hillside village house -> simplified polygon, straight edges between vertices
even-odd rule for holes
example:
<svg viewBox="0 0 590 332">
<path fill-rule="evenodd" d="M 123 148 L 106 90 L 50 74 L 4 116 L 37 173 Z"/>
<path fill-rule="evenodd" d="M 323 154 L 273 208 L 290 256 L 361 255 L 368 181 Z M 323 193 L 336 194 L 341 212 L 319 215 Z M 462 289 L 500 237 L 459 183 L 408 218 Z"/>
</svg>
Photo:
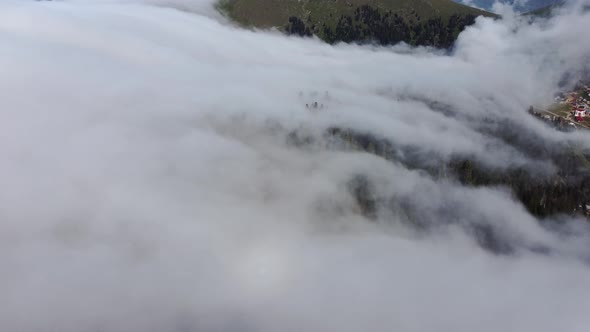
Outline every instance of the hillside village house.
<svg viewBox="0 0 590 332">
<path fill-rule="evenodd" d="M 584 86 L 581 93 L 577 92 L 562 93 L 556 96 L 555 100 L 564 105 L 569 105 L 569 116 L 573 117 L 576 122 L 583 122 L 585 117 L 590 117 L 590 97 L 586 98 L 590 93 L 590 86 Z"/>
</svg>

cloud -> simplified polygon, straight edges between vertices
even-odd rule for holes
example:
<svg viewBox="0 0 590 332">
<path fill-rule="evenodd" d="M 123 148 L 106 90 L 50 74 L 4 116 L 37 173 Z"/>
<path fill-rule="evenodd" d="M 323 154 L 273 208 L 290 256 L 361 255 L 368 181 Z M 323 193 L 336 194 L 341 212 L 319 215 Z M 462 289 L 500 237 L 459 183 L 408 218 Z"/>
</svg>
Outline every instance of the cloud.
<svg viewBox="0 0 590 332">
<path fill-rule="evenodd" d="M 566 143 L 588 149 L 588 133 L 561 134 L 528 116 L 527 106 L 549 101 L 563 75 L 587 68 L 590 42 L 579 36 L 589 17 L 574 6 L 553 19 L 530 24 L 516 17 L 499 21 L 481 18 L 460 37 L 450 54 L 426 48 L 327 45 L 316 39 L 288 38 L 276 32 L 242 30 L 215 14 L 209 1 L 85 1 L 53 2 L 4 1 L 0 4 L 1 132 L 0 247 L 0 289 L 4 302 L 0 315 L 1 331 L 382 331 L 498 331 L 586 331 L 589 308 L 588 228 L 579 221 L 565 216 L 555 232 L 543 226 L 504 188 L 463 186 L 449 179 L 438 179 L 408 165 L 410 158 L 422 165 L 466 155 L 496 171 L 518 166 L 530 170 L 554 171 L 552 161 L 504 140 L 496 133 L 512 128 L 522 141 L 554 148 Z M 349 128 L 395 143 L 400 157 L 392 162 L 367 153 L 343 150 L 324 133 L 332 127 Z M 376 203 L 374 218 L 365 218 L 348 187 L 354 178 L 369 186 Z M 310 139 L 305 145 L 290 144 L 288 137 L 294 133 Z M 313 113 L 304 106 L 319 100 L 325 108 Z M 503 257 L 481 247 L 511 253 Z M 419 233 L 411 223 L 432 231 Z"/>
</svg>

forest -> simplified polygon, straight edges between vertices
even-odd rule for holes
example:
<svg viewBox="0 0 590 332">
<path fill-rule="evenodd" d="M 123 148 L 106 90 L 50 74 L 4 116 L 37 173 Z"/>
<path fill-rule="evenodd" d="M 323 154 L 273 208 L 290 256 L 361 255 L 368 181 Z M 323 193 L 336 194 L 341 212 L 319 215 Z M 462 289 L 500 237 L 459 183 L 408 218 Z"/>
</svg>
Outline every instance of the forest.
<svg viewBox="0 0 590 332">
<path fill-rule="evenodd" d="M 476 16 L 469 14 L 453 14 L 445 21 L 441 17 L 422 19 L 416 11 L 411 11 L 410 17 L 404 17 L 390 10 L 385 12 L 368 5 L 357 7 L 352 16 L 343 15 L 339 17 L 335 26 L 331 26 L 324 23 L 318 25 L 310 23 L 310 18 L 304 19 L 294 16 L 289 17 L 288 24 L 284 27 L 284 31 L 289 34 L 303 36 L 316 35 L 328 43 L 346 42 L 369 43 L 377 43 L 381 45 L 388 45 L 403 42 L 416 46 L 429 46 L 441 48 L 448 48 L 452 46 L 458 35 L 465 27 L 474 23 Z"/>
<path fill-rule="evenodd" d="M 587 207 L 590 203 L 590 154 L 583 153 L 567 143 L 547 148 L 541 143 L 531 144 L 534 140 L 516 133 L 521 129 L 507 126 L 506 130 L 488 133 L 509 143 L 529 157 L 533 156 L 540 161 L 549 161 L 555 165 L 556 171 L 552 173 L 535 172 L 531 170 L 530 165 L 514 166 L 502 169 L 495 169 L 481 163 L 471 156 L 457 154 L 449 160 L 438 159 L 430 154 L 426 159 L 424 153 L 414 147 L 400 145 L 377 135 L 348 128 L 333 127 L 326 130 L 321 140 L 328 143 L 330 148 L 346 151 L 372 154 L 393 163 L 401 163 L 405 168 L 426 174 L 433 180 L 457 182 L 469 188 L 505 188 L 533 215 L 539 218 L 545 227 L 553 228 L 562 220 L 561 216 L 578 217 L 590 221 L 590 211 Z M 516 250 L 511 243 L 504 238 L 494 224 L 488 220 L 466 223 L 462 223 L 464 211 L 461 203 L 442 205 L 426 205 L 416 208 L 416 197 L 408 196 L 384 197 L 377 194 L 376 183 L 366 174 L 359 174 L 350 179 L 346 188 L 355 201 L 360 215 L 375 222 L 384 214 L 396 214 L 400 220 L 418 231 L 425 231 L 442 226 L 440 220 L 454 220 L 454 224 L 469 233 L 483 249 L 496 254 L 510 254 Z M 301 148 L 316 143 L 314 138 L 295 131 L 288 134 L 287 143 Z M 526 248 L 538 253 L 547 253 L 549 249 L 541 246 Z"/>
<path fill-rule="evenodd" d="M 508 123 L 495 123 L 487 128 L 481 127 L 481 131 L 498 138 L 507 143 L 528 157 L 539 162 L 549 162 L 555 166 L 556 172 L 533 172 L 530 165 L 512 166 L 502 169 L 492 168 L 467 155 L 455 155 L 450 159 L 438 159 L 430 154 L 426 163 L 423 152 L 413 147 L 400 145 L 371 133 L 359 132 L 349 128 L 332 127 L 327 130 L 322 140 L 331 143 L 332 148 L 369 153 L 392 162 L 403 164 L 406 168 L 428 173 L 433 179 L 457 181 L 470 187 L 507 187 L 530 213 L 540 218 L 553 217 L 560 215 L 578 216 L 588 218 L 590 212 L 587 208 L 590 203 L 590 155 L 565 142 L 555 146 L 547 145 L 532 133 L 521 134 L 524 128 Z M 361 209 L 361 213 L 370 219 L 377 215 L 378 198 L 373 195 L 370 180 L 360 176 L 351 180 L 349 190 Z M 288 136 L 288 143 L 301 147 L 313 143 L 315 139 L 293 131 Z M 411 222 L 420 223 L 428 219 L 414 216 Z M 504 130 L 490 129 L 500 127 Z"/>
</svg>

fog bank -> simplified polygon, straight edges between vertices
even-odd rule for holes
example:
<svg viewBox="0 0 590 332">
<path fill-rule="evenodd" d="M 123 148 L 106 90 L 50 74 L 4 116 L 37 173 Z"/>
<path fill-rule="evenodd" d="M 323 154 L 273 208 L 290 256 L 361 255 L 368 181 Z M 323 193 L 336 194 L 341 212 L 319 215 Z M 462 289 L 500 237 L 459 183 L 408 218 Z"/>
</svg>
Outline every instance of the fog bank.
<svg viewBox="0 0 590 332">
<path fill-rule="evenodd" d="M 558 231 L 547 230 L 504 187 L 465 187 L 453 179 L 437 178 L 407 165 L 409 158 L 425 165 L 466 155 L 495 171 L 517 166 L 543 175 L 555 172 L 555 165 L 489 133 L 502 130 L 507 122 L 523 137 L 533 137 L 536 144 L 552 146 L 568 143 L 584 152 L 590 148 L 590 134 L 558 132 L 527 114 L 528 105 L 549 103 L 555 93 L 573 84 L 590 64 L 590 39 L 580 37 L 590 19 L 580 8 L 585 2 L 574 2 L 556 18 L 531 24 L 517 16 L 496 21 L 482 18 L 461 34 L 451 54 L 426 48 L 327 45 L 318 40 L 287 37 L 273 31 L 250 31 L 233 26 L 213 10 L 211 1 L 146 0 L 41 2 L 8 0 L 0 2 L 0 136 L 0 147 L 4 160 L 0 165 L 0 291 L 4 299 L 0 317 L 1 331 L 587 331 L 590 302 L 589 229 L 582 220 L 561 216 Z M 324 134 L 335 126 L 372 134 L 399 145 L 399 158 L 392 162 L 365 152 L 341 149 Z M 347 186 L 359 175 L 370 181 L 377 204 L 374 218 L 365 217 Z M 511 249 L 505 256 L 482 249 L 472 234 L 487 226 Z M 289 135 L 295 133 L 311 138 L 305 145 L 290 144 Z M 428 224 L 429 233 L 408 225 L 418 221 Z M 324 106 L 316 111 L 305 107 L 316 102 Z"/>
</svg>

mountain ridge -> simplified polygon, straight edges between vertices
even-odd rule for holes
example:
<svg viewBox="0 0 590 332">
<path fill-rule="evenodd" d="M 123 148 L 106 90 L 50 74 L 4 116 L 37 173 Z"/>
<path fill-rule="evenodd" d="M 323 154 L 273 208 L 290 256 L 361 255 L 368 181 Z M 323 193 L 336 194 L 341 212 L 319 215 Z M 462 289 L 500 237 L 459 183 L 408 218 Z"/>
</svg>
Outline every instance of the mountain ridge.
<svg viewBox="0 0 590 332">
<path fill-rule="evenodd" d="M 519 4 L 518 1 L 512 0 L 472 0 L 468 4 L 491 12 L 493 4 L 497 1 L 505 4 L 512 5 L 516 11 L 523 12 L 529 12 L 539 10 L 539 9 L 558 4 L 563 1 L 559 0 L 529 0 L 523 3 Z M 452 0 L 458 3 L 465 4 L 465 1 L 461 0 Z"/>
</svg>

